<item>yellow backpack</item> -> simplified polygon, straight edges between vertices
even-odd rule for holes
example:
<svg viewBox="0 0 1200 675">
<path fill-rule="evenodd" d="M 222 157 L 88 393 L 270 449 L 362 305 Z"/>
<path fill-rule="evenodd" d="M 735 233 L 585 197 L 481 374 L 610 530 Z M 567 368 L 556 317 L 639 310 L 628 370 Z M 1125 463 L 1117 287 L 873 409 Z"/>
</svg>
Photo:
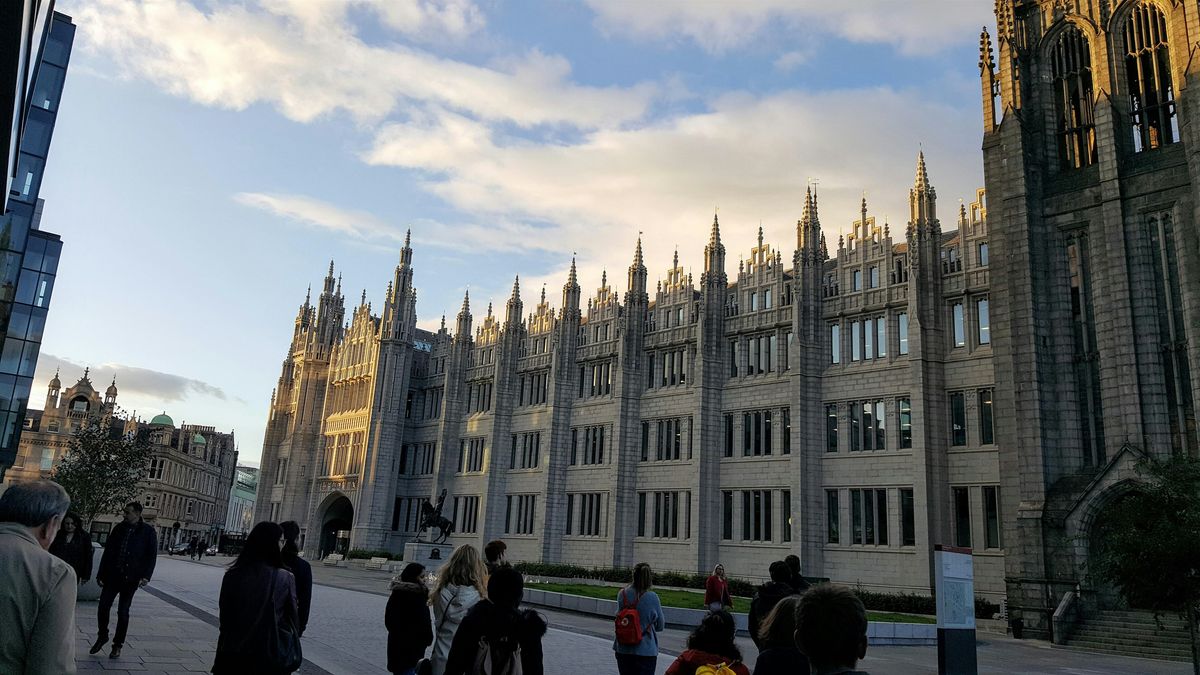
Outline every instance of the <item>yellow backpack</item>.
<svg viewBox="0 0 1200 675">
<path fill-rule="evenodd" d="M 695 671 L 695 675 L 737 675 L 731 664 L 723 663 L 719 664 L 705 664 L 698 667 Z"/>
</svg>

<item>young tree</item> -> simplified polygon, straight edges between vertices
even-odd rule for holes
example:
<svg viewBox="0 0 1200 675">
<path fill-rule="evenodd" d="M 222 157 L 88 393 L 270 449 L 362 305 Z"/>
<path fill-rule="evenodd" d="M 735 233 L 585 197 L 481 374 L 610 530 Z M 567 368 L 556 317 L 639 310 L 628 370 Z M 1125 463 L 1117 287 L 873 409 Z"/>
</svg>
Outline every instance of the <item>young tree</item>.
<svg viewBox="0 0 1200 675">
<path fill-rule="evenodd" d="M 1200 647 L 1197 642 L 1197 612 L 1200 607 L 1200 459 L 1180 455 L 1166 460 L 1143 459 L 1138 468 L 1143 480 L 1134 491 L 1112 506 L 1098 533 L 1097 551 L 1092 563 L 1092 573 L 1116 586 L 1131 605 L 1159 612 L 1179 613 L 1186 616 L 1191 638 L 1194 672 L 1200 675 Z"/>
<path fill-rule="evenodd" d="M 68 450 L 55 467 L 52 478 L 67 490 L 72 500 L 72 508 L 83 519 L 85 529 L 99 515 L 118 513 L 125 504 L 133 500 L 139 494 L 139 484 L 146 476 L 153 450 L 146 430 L 128 434 L 124 432 L 124 421 L 114 416 L 108 417 L 90 417 L 73 433 Z"/>
</svg>

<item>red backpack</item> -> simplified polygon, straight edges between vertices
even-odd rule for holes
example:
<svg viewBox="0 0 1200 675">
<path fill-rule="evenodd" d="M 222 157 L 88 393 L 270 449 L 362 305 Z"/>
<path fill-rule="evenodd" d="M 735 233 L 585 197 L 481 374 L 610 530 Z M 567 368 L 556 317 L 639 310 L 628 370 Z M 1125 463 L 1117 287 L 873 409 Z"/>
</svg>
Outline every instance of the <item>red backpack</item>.
<svg viewBox="0 0 1200 675">
<path fill-rule="evenodd" d="M 620 594 L 620 607 L 615 619 L 616 639 L 619 645 L 632 646 L 640 645 L 643 635 L 639 613 L 636 606 L 640 600 L 640 593 L 637 597 L 637 601 L 631 606 L 626 605 L 626 591 L 622 590 Z"/>
</svg>

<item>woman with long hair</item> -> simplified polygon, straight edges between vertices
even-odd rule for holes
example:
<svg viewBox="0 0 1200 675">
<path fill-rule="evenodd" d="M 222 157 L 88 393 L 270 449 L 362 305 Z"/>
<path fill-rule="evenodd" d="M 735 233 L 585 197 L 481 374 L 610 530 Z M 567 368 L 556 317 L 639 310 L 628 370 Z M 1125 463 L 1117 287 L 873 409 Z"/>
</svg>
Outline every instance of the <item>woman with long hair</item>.
<svg viewBox="0 0 1200 675">
<path fill-rule="evenodd" d="M 414 562 L 406 566 L 399 577 L 391 582 L 391 593 L 385 608 L 385 627 L 388 633 L 387 652 L 387 670 L 398 675 L 412 675 L 434 637 L 428 604 L 429 592 L 423 581 L 425 566 Z"/>
<path fill-rule="evenodd" d="M 267 675 L 282 675 L 296 671 L 301 666 L 302 658 L 299 637 L 295 578 L 283 565 L 281 550 L 285 541 L 283 530 L 277 523 L 259 522 L 251 531 L 240 554 L 224 575 L 219 598 L 219 635 L 212 674 L 255 672 Z"/>
<path fill-rule="evenodd" d="M 484 587 L 485 568 L 480 553 L 472 545 L 463 545 L 457 549 L 440 569 L 430 600 L 434 613 L 435 637 L 431 657 L 432 675 L 443 675 L 455 633 L 470 609 L 486 595 Z"/>
<path fill-rule="evenodd" d="M 91 579 L 93 567 L 93 549 L 90 536 L 84 529 L 79 515 L 73 512 L 68 512 L 64 518 L 62 524 L 56 537 L 49 548 L 49 552 L 68 563 L 76 573 L 78 583 L 82 585 Z"/>
<path fill-rule="evenodd" d="M 631 584 L 618 593 L 618 612 L 633 608 L 637 613 L 641 631 L 636 640 L 622 640 L 620 633 L 614 643 L 619 675 L 653 675 L 656 669 L 658 652 L 657 633 L 665 629 L 665 618 L 658 595 L 651 590 L 653 574 L 650 564 L 642 562 L 634 567 Z"/>
<path fill-rule="evenodd" d="M 280 524 L 285 540 L 281 553 L 282 562 L 286 568 L 292 572 L 295 578 L 298 607 L 298 632 L 301 637 L 306 629 L 309 616 L 312 592 L 312 573 L 310 564 L 300 556 L 298 541 L 300 530 L 299 524 L 294 521 L 285 521 Z"/>
<path fill-rule="evenodd" d="M 794 594 L 781 599 L 767 615 L 759 626 L 756 643 L 761 649 L 755 664 L 754 675 L 810 675 L 810 665 L 807 657 L 800 651 L 795 642 L 795 610 L 802 596 Z"/>
<path fill-rule="evenodd" d="M 722 663 L 738 675 L 750 675 L 750 671 L 742 662 L 742 655 L 734 640 L 736 627 L 732 615 L 724 610 L 718 610 L 705 616 L 701 623 L 688 637 L 687 648 L 667 669 L 666 675 L 694 675 L 698 668 L 705 665 L 716 666 Z"/>
</svg>

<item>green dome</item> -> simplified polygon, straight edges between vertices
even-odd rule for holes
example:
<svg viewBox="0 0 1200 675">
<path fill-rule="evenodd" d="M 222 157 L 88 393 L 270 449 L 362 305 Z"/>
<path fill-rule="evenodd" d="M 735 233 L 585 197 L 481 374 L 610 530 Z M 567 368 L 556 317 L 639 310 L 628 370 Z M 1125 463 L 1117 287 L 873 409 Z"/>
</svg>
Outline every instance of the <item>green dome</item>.
<svg viewBox="0 0 1200 675">
<path fill-rule="evenodd" d="M 150 422 L 151 425 L 164 425 L 174 427 L 173 419 L 164 413 L 155 416 Z"/>
<path fill-rule="evenodd" d="M 198 433 L 193 436 L 192 443 L 195 445 L 206 445 L 207 442 L 203 435 Z"/>
</svg>

